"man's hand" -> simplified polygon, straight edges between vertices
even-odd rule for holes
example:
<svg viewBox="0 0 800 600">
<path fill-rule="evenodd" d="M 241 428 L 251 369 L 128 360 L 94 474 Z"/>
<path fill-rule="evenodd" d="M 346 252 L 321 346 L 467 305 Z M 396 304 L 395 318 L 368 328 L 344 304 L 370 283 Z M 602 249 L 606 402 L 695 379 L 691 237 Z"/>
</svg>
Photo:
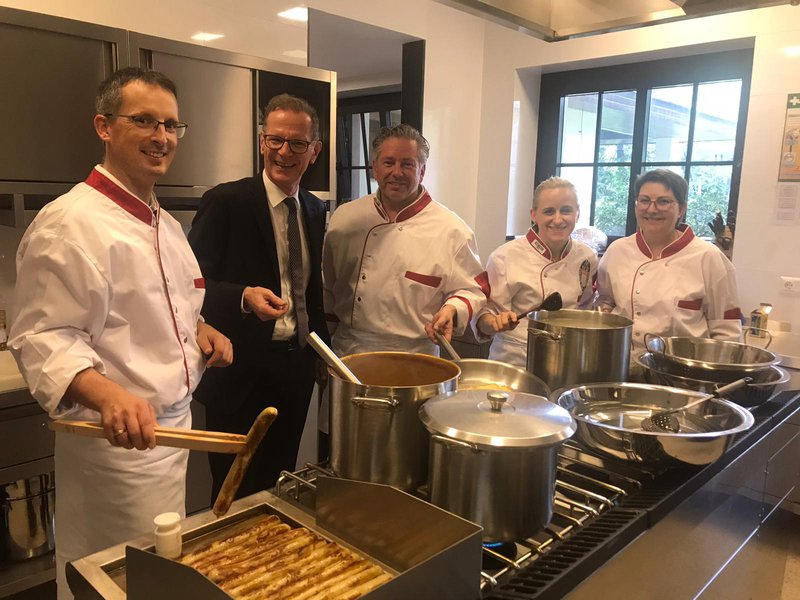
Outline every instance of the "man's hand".
<svg viewBox="0 0 800 600">
<path fill-rule="evenodd" d="M 196 340 L 201 350 L 206 357 L 206 367 L 225 367 L 230 365 L 233 361 L 233 346 L 228 338 L 205 322 L 199 321 L 197 325 L 197 333 Z"/>
<path fill-rule="evenodd" d="M 153 448 L 156 444 L 154 428 L 157 422 L 155 412 L 151 404 L 144 399 L 130 393 L 120 386 L 105 377 L 92 367 L 77 374 L 65 393 L 65 400 L 79 403 L 99 412 L 101 416 L 101 423 L 107 440 L 114 446 L 142 450 Z"/>
<path fill-rule="evenodd" d="M 278 319 L 288 311 L 288 303 L 277 296 L 269 289 L 261 287 L 246 287 L 244 291 L 244 298 L 245 308 L 256 314 L 262 321 Z"/>
<path fill-rule="evenodd" d="M 483 333 L 487 335 L 492 336 L 499 332 L 511 330 L 515 328 L 519 322 L 516 313 L 509 311 L 504 311 L 499 314 L 495 315 L 488 313 L 483 314 L 479 319 L 477 323 L 478 329 Z"/>
<path fill-rule="evenodd" d="M 425 325 L 425 331 L 431 341 L 438 344 L 436 337 L 434 332 L 438 332 L 449 341 L 452 339 L 454 320 L 457 313 L 455 308 L 451 305 L 445 304 L 440 309 L 433 317 L 431 321 Z"/>
</svg>

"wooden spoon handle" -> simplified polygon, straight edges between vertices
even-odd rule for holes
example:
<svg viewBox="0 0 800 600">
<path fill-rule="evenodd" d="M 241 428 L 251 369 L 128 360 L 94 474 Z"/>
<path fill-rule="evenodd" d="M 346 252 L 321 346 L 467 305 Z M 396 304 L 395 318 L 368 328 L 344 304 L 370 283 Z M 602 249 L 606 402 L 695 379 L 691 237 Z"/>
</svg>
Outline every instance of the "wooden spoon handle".
<svg viewBox="0 0 800 600">
<path fill-rule="evenodd" d="M 246 436 L 235 434 L 155 426 L 156 445 L 209 452 L 237 454 L 246 448 Z M 105 433 L 100 423 L 85 421 L 63 420 L 54 420 L 49 422 L 48 426 L 52 431 L 69 433 L 87 437 L 106 439 Z"/>
<path fill-rule="evenodd" d="M 237 455 L 223 483 L 212 509 L 215 515 L 219 517 L 227 513 L 255 452 L 269 428 L 277 417 L 279 411 L 271 406 L 262 411 L 255 421 L 246 437 L 246 448 Z"/>
</svg>

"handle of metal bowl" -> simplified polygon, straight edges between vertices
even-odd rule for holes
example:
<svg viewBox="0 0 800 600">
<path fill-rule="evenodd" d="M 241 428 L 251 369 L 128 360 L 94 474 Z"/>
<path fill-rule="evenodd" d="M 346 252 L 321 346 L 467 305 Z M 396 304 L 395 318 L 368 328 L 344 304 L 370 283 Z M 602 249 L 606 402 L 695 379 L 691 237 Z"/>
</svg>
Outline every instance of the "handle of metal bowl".
<svg viewBox="0 0 800 600">
<path fill-rule="evenodd" d="M 431 441 L 437 441 L 447 446 L 459 448 L 465 448 L 471 450 L 475 452 L 480 452 L 480 449 L 477 445 L 447 437 L 436 434 L 431 434 Z"/>
<path fill-rule="evenodd" d="M 542 336 L 549 338 L 554 341 L 560 341 L 562 337 L 560 334 L 557 334 L 544 330 L 532 328 L 529 328 L 528 332 L 533 335 Z"/>
<path fill-rule="evenodd" d="M 654 354 L 661 354 L 663 355 L 666 348 L 666 344 L 664 339 L 660 335 L 651 333 L 644 333 L 644 342 L 646 349 L 650 352 Z M 657 340 L 657 346 L 651 346 L 651 340 Z"/>
<path fill-rule="evenodd" d="M 356 396 L 351 399 L 352 403 L 360 407 L 371 408 L 380 408 L 392 410 L 396 408 L 399 404 L 399 402 L 395 397 L 383 398 L 379 398 Z"/>
<path fill-rule="evenodd" d="M 772 341 L 773 341 L 773 337 L 769 330 L 761 328 L 746 326 L 744 332 L 744 342 L 747 343 L 747 336 L 753 331 L 757 331 L 765 333 L 768 340 L 765 346 L 763 346 L 764 349 L 768 349 Z"/>
</svg>

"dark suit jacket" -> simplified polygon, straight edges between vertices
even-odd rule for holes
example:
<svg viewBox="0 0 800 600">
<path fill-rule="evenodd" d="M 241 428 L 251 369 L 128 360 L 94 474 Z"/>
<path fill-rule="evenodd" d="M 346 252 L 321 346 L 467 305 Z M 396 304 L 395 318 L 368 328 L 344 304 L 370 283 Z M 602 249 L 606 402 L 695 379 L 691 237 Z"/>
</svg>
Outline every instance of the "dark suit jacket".
<svg viewBox="0 0 800 600">
<path fill-rule="evenodd" d="M 252 390 L 252 378 L 247 375 L 264 357 L 264 349 L 271 342 L 275 324 L 274 320 L 262 321 L 254 314 L 243 315 L 240 308 L 243 288 L 259 286 L 270 289 L 278 296 L 285 297 L 281 287 L 275 239 L 262 172 L 253 177 L 218 185 L 204 194 L 188 237 L 206 281 L 206 294 L 202 314 L 206 321 L 233 341 L 234 363 L 226 369 L 207 369 L 195 394 L 195 398 L 212 410 L 232 413 Z M 310 331 L 316 331 L 324 340 L 329 340 L 323 310 L 321 267 L 321 256 L 325 224 L 325 207 L 320 200 L 308 192 L 300 189 L 299 198 L 311 264 L 310 279 L 306 294 Z M 314 352 L 307 345 L 303 352 Z"/>
</svg>

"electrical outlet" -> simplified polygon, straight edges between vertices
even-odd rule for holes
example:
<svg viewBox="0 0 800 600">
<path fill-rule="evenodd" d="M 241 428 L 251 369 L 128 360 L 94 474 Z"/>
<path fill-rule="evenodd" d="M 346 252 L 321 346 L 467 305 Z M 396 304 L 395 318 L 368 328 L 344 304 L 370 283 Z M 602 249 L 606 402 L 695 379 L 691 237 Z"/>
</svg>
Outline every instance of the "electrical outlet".
<svg viewBox="0 0 800 600">
<path fill-rule="evenodd" d="M 782 289 L 784 293 L 794 295 L 800 295 L 800 277 L 781 276 L 782 285 Z"/>
</svg>

